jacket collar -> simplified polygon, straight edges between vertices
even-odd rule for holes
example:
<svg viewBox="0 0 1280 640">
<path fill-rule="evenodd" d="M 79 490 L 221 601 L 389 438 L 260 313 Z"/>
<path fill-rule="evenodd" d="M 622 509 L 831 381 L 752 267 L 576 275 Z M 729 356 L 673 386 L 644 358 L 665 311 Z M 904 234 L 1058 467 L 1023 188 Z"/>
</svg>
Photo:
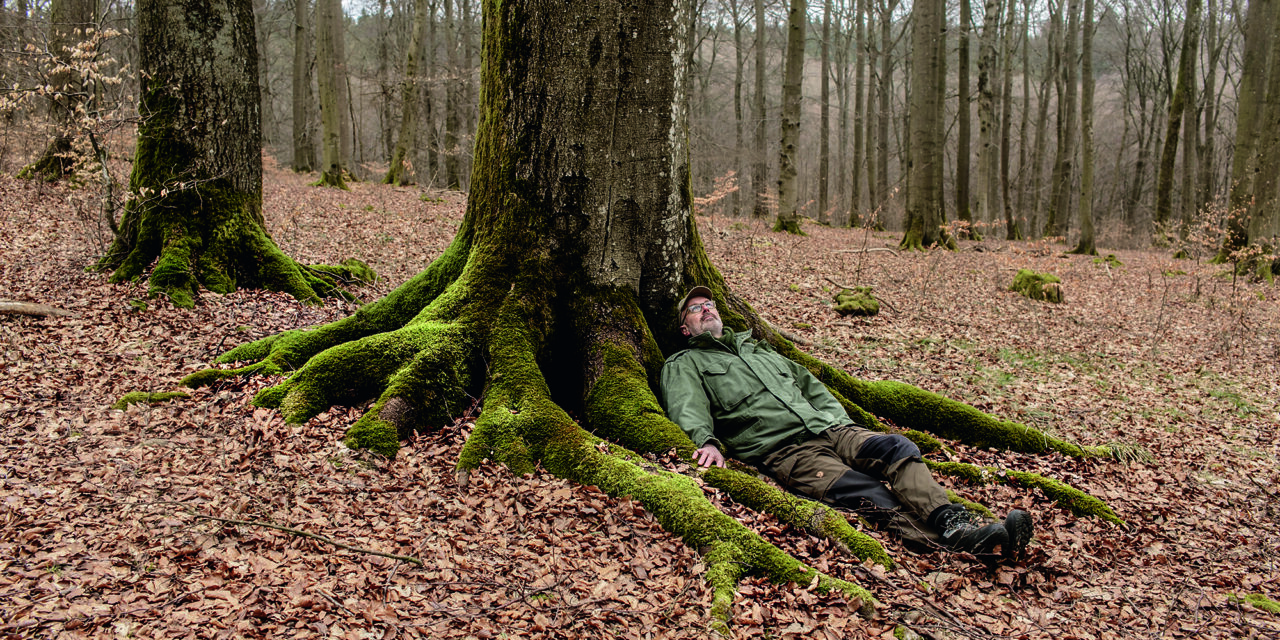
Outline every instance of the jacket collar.
<svg viewBox="0 0 1280 640">
<path fill-rule="evenodd" d="M 727 327 L 723 329 L 722 337 L 718 339 L 713 337 L 708 331 L 689 339 L 690 348 L 713 349 L 725 349 L 736 353 L 750 337 L 750 332 L 735 332 Z"/>
</svg>

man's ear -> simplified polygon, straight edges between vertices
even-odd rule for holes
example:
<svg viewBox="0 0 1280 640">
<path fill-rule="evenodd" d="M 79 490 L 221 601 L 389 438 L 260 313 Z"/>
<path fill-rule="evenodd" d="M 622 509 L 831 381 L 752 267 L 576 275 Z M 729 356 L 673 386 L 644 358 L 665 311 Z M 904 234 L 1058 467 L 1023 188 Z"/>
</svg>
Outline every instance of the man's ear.
<svg viewBox="0 0 1280 640">
<path fill-rule="evenodd" d="M 680 328 L 682 335 L 686 336 L 687 337 L 691 337 L 691 333 L 685 325 L 681 325 Z"/>
</svg>

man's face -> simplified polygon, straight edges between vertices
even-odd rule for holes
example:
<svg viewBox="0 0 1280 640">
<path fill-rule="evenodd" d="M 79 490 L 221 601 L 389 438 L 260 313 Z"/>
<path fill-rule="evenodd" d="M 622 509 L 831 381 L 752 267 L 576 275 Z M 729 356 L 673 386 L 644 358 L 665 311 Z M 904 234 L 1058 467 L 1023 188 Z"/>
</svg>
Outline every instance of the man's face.
<svg viewBox="0 0 1280 640">
<path fill-rule="evenodd" d="M 684 322 L 681 326 L 682 332 L 685 336 L 696 336 L 709 331 L 715 339 L 721 337 L 723 330 L 722 322 L 717 309 L 712 307 L 713 303 L 707 298 L 699 296 L 690 299 L 685 307 L 684 316 Z M 690 308 L 702 307 L 697 311 L 691 311 Z"/>
</svg>

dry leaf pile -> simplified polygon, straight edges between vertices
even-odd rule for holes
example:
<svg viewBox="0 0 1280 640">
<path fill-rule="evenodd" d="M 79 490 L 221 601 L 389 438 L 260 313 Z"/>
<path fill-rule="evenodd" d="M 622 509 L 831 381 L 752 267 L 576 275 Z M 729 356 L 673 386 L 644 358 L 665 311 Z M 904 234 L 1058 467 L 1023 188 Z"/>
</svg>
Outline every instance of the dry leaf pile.
<svg viewBox="0 0 1280 640">
<path fill-rule="evenodd" d="M 177 380 L 236 343 L 341 317 L 353 307 L 332 302 L 317 309 L 268 292 L 206 293 L 196 310 L 179 310 L 146 296 L 140 284 L 108 285 L 102 275 L 86 272 L 94 251 L 73 191 L 0 178 L 0 298 L 72 310 L 74 317 L 0 317 L 0 637 L 43 637 L 706 638 L 708 593 L 697 553 L 663 531 L 639 505 L 543 475 L 520 477 L 486 466 L 460 491 L 451 469 L 476 409 L 435 433 L 421 434 L 390 463 L 337 444 L 361 408 L 338 407 L 299 427 L 248 403 L 268 379 L 229 380 L 165 404 L 107 408 L 128 391 L 173 391 Z M 839 598 L 748 579 L 735 606 L 733 633 L 745 638 L 890 638 L 898 624 L 933 637 L 1121 638 L 1136 637 L 1277 637 L 1280 617 L 1237 599 L 1253 593 L 1280 600 L 1277 454 L 1280 341 L 1278 289 L 1219 276 L 1222 268 L 1138 252 L 1118 252 L 1119 268 L 1034 243 L 966 242 L 958 253 L 839 252 L 893 244 L 895 236 L 809 226 L 810 238 L 792 238 L 730 218 L 699 218 L 704 240 L 729 282 L 776 325 L 809 343 L 806 349 L 863 378 L 904 380 L 1069 439 L 1137 444 L 1153 458 L 1129 463 L 1030 456 L 956 447 L 952 459 L 1036 472 L 1067 481 L 1109 501 L 1130 528 L 1078 518 L 1029 490 L 946 481 L 956 492 L 997 509 L 1028 508 L 1039 525 L 1027 561 L 989 566 L 953 555 L 912 551 L 882 537 L 901 566 L 888 572 L 837 555 L 826 544 L 709 494 L 734 514 L 803 560 L 869 587 L 882 602 L 875 619 L 858 618 Z M 267 167 L 266 215 L 274 238 L 303 263 L 361 257 L 387 279 L 358 293 L 371 300 L 414 274 L 446 247 L 462 216 L 462 196 L 357 183 L 350 192 L 309 188 L 304 177 Z M 1065 305 L 1035 303 L 1005 290 L 1017 267 L 1052 272 L 1064 281 Z M 885 304 L 873 318 L 841 318 L 830 309 L 832 282 L 872 287 Z M 230 521 L 266 523 L 302 531 L 350 547 Z M 369 552 L 419 558 L 422 566 Z"/>
</svg>

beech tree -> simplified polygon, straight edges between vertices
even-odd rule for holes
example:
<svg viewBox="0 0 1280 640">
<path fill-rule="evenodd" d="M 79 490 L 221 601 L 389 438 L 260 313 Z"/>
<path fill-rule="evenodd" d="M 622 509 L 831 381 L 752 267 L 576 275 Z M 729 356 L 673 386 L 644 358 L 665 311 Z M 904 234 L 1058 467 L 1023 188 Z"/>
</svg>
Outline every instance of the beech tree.
<svg viewBox="0 0 1280 640">
<path fill-rule="evenodd" d="M 311 36 L 309 24 L 309 0 L 294 0 L 294 41 L 292 83 L 292 129 L 293 151 L 292 169 L 297 172 L 311 172 L 315 166 L 314 122 L 311 116 L 314 111 L 311 87 L 312 75 Z"/>
<path fill-rule="evenodd" d="M 139 125 L 130 189 L 133 196 L 125 210 L 114 242 L 97 266 L 113 270 L 112 283 L 139 278 L 155 262 L 149 277 L 149 294 L 168 297 L 176 306 L 193 307 L 200 286 L 225 294 L 239 287 L 258 287 L 286 292 L 303 301 L 318 302 L 318 296 L 339 293 L 335 281 L 356 276 L 371 277 L 366 267 L 354 262 L 344 267 L 303 267 L 280 251 L 263 228 L 260 109 L 252 0 L 141 0 L 137 6 L 140 75 Z"/>
<path fill-rule="evenodd" d="M 427 28 L 429 10 L 425 1 L 415 0 L 413 24 L 402 84 L 402 112 L 400 133 L 393 154 L 390 166 L 383 180 L 383 184 L 407 185 L 412 183 L 412 162 L 407 162 L 416 148 L 418 101 L 419 91 L 418 67 Z"/>
<path fill-rule="evenodd" d="M 910 159 L 908 164 L 907 225 L 900 247 L 911 249 L 922 249 L 938 243 L 953 248 L 954 242 L 940 227 L 945 220 L 939 166 L 942 161 L 944 142 L 941 135 L 941 124 L 944 114 L 941 82 L 944 72 L 945 50 L 945 0 L 917 0 L 912 9 L 912 54 L 910 112 Z"/>
<path fill-rule="evenodd" d="M 318 74 L 318 86 L 322 127 L 322 165 L 319 185 L 346 188 L 344 175 L 349 157 L 347 135 L 345 54 L 341 0 L 316 0 L 316 54 Z"/>
<path fill-rule="evenodd" d="M 805 29 L 808 21 L 806 0 L 791 0 L 788 21 L 788 33 L 782 90 L 781 129 L 779 153 L 778 210 L 773 230 L 803 235 L 798 210 L 797 159 L 800 128 L 803 70 L 805 54 Z"/>
<path fill-rule="evenodd" d="M 843 594 L 869 608 L 875 600 L 867 590 L 801 563 L 718 509 L 689 475 L 725 491 L 732 499 L 828 541 L 846 552 L 890 566 L 885 550 L 832 509 L 782 491 L 742 468 L 674 469 L 657 457 L 673 451 L 688 462 L 695 447 L 681 429 L 665 417 L 654 393 L 664 357 L 685 344 L 676 328 L 676 301 L 695 283 L 712 287 L 727 326 L 750 332 L 819 376 L 859 423 L 885 430 L 876 413 L 907 429 L 924 429 L 997 447 L 1081 456 L 1108 454 L 1106 447 L 1084 448 L 984 414 L 976 409 L 898 382 L 862 382 L 797 350 L 728 287 L 703 250 L 691 209 L 683 39 L 684 1 L 638 4 L 607 0 L 569 5 L 538 0 L 485 0 L 480 120 L 467 211 L 453 243 L 419 275 L 347 318 L 305 331 L 290 331 L 240 346 L 221 356 L 220 362 L 249 362 L 239 369 L 207 369 L 183 380 L 193 387 L 236 374 L 293 372 L 286 380 L 257 394 L 255 404 L 278 408 L 290 423 L 304 422 L 336 403 L 374 402 L 346 434 L 345 443 L 392 457 L 412 431 L 434 429 L 480 397 L 482 410 L 456 464 L 460 483 L 486 458 L 522 475 L 537 469 L 641 502 L 664 527 L 704 554 L 713 591 L 712 618 L 724 628 L 739 578 L 747 571 Z M 966 464 L 942 463 L 939 472 L 1038 487 L 1071 508 L 1120 522 L 1106 505 L 1060 482 L 1019 471 L 992 473 Z M 908 431 L 926 450 L 937 450 L 939 441 L 919 430 Z"/>
</svg>

